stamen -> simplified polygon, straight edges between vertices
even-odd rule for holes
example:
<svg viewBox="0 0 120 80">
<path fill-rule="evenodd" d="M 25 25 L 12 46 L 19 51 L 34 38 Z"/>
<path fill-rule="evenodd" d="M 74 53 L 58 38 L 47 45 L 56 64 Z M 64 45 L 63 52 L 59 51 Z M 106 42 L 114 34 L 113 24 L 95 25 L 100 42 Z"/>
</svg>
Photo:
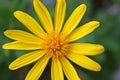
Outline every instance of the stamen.
<svg viewBox="0 0 120 80">
<path fill-rule="evenodd" d="M 54 33 L 50 34 L 46 37 L 46 38 L 43 44 L 43 48 L 46 52 L 46 54 L 52 57 L 58 57 L 66 54 L 68 50 L 68 44 L 64 37 L 61 35 Z"/>
</svg>

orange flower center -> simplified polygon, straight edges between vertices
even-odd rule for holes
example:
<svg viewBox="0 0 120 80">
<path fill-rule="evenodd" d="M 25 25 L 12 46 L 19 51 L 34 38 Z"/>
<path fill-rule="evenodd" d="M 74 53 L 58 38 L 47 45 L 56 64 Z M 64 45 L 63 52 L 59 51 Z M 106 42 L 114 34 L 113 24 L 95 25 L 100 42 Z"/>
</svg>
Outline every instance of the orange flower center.
<svg viewBox="0 0 120 80">
<path fill-rule="evenodd" d="M 46 37 L 45 41 L 43 43 L 43 47 L 41 47 L 45 50 L 46 54 L 52 57 L 56 57 L 64 55 L 68 52 L 68 44 L 66 40 L 65 41 L 65 37 L 62 36 L 62 35 L 54 33 L 50 34 L 49 33 Z"/>
</svg>

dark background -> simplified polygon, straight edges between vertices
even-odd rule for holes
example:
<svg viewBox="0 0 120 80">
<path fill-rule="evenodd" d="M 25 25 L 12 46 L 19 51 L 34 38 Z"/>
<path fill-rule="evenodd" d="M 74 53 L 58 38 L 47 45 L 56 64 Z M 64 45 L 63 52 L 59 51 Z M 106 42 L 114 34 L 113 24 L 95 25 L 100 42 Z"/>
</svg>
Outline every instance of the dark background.
<svg viewBox="0 0 120 80">
<path fill-rule="evenodd" d="M 92 57 L 91 58 L 96 61 L 100 63 L 102 67 L 102 70 L 99 72 L 94 72 L 87 70 L 84 69 L 74 64 L 73 64 L 78 72 L 82 79 L 83 80 L 120 80 L 120 0 L 67 0 L 67 10 L 66 19 L 67 19 L 73 10 L 79 5 L 83 3 L 85 3 L 87 6 L 87 11 L 85 15 L 79 25 L 81 25 L 91 20 L 97 20 L 101 22 L 101 26 L 96 30 L 92 33 L 78 41 L 79 42 L 83 42 L 98 43 L 104 45 L 105 49 L 105 52 L 102 54 Z M 34 11 L 32 3 L 32 0 L 0 0 L 0 80 L 24 80 L 25 77 L 28 71 L 33 65 L 34 63 L 30 65 L 24 67 L 14 71 L 10 71 L 8 68 L 8 65 L 16 58 L 28 52 L 29 51 L 20 51 L 6 50 L 2 49 L 2 45 L 6 43 L 6 42 L 10 42 L 11 40 L 7 38 L 3 35 L 3 32 L 8 29 L 16 29 L 27 30 L 21 23 L 17 21 L 13 15 L 13 12 L 17 10 L 21 10 L 31 15 L 37 20 L 39 20 L 38 19 Z M 48 8 L 53 19 L 54 14 L 55 0 L 42 0 L 44 3 Z M 41 75 L 41 80 L 50 80 L 50 65 L 48 65 L 45 70 L 42 76 Z"/>
</svg>

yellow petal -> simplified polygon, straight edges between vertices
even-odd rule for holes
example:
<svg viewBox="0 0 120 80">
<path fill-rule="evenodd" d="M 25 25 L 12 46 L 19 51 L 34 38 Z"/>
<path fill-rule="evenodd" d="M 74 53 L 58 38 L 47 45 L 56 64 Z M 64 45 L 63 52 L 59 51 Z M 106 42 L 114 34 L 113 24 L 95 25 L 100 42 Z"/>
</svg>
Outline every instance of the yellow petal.
<svg viewBox="0 0 120 80">
<path fill-rule="evenodd" d="M 45 53 L 44 51 L 40 50 L 38 51 L 34 51 L 26 54 L 20 57 L 15 60 L 9 65 L 9 69 L 14 70 L 29 64 L 41 58 Z"/>
<path fill-rule="evenodd" d="M 81 38 L 94 31 L 100 24 L 98 21 L 92 21 L 90 22 L 89 22 L 80 27 L 75 30 L 69 35 L 68 36 L 67 38 L 69 42 L 74 41 Z"/>
<path fill-rule="evenodd" d="M 66 22 L 63 28 L 62 33 L 63 34 L 66 36 L 70 33 L 75 29 L 82 18 L 86 10 L 86 6 L 87 5 L 83 4 L 79 6 L 78 6 L 71 15 Z"/>
<path fill-rule="evenodd" d="M 18 50 L 32 50 L 41 49 L 41 46 L 38 44 L 29 44 L 18 41 L 14 41 L 14 42 L 7 43 L 3 45 L 3 49 L 7 49 Z"/>
<path fill-rule="evenodd" d="M 66 4 L 65 0 L 57 0 L 56 3 L 55 15 L 54 22 L 55 32 L 58 33 L 60 32 L 64 21 L 66 10 Z"/>
<path fill-rule="evenodd" d="M 43 72 L 50 58 L 50 57 L 45 56 L 39 60 L 28 73 L 25 79 L 26 80 L 38 80 L 41 75 Z"/>
<path fill-rule="evenodd" d="M 54 32 L 53 31 L 53 25 L 51 17 L 47 9 L 44 5 L 40 0 L 34 0 L 33 5 L 34 3 L 34 8 L 43 26 L 48 33 Z"/>
<path fill-rule="evenodd" d="M 8 30 L 4 32 L 5 36 L 6 36 L 12 39 L 20 41 L 25 43 L 36 44 L 41 44 L 41 43 L 43 40 L 36 36 L 27 32 L 19 30 Z"/>
<path fill-rule="evenodd" d="M 62 67 L 63 70 L 68 80 L 80 80 L 80 79 L 76 71 L 72 65 L 65 57 L 61 57 L 60 60 Z"/>
<path fill-rule="evenodd" d="M 69 53 L 71 54 L 66 55 L 69 59 L 78 65 L 89 70 L 96 71 L 100 71 L 101 70 L 101 66 L 97 63 L 89 58 L 83 55 L 77 55 L 73 53 Z"/>
<path fill-rule="evenodd" d="M 71 53 L 78 54 L 87 55 L 91 56 L 99 54 L 103 52 L 104 52 L 104 47 L 101 45 L 97 44 L 83 43 L 72 43 L 74 44 L 70 44 L 69 47 Z"/>
<path fill-rule="evenodd" d="M 51 70 L 51 74 L 52 80 L 64 80 L 63 72 L 62 69 L 61 64 L 58 58 L 52 58 L 52 63 Z"/>
<path fill-rule="evenodd" d="M 29 15 L 21 11 L 16 11 L 15 13 L 14 11 L 14 16 L 22 23 L 33 33 L 38 36 L 44 39 L 46 34 L 45 33 L 44 31 L 38 23 Z"/>
</svg>

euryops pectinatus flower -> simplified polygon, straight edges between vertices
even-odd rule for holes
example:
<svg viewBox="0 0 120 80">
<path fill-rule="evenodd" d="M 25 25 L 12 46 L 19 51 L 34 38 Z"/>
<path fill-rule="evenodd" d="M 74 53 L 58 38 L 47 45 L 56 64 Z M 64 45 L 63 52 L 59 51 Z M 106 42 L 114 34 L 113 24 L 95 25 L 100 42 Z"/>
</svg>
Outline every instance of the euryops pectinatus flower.
<svg viewBox="0 0 120 80">
<path fill-rule="evenodd" d="M 51 76 L 52 80 L 64 80 L 63 71 L 66 76 L 68 80 L 80 80 L 80 78 L 77 73 L 75 69 L 69 61 L 69 60 L 80 66 L 89 70 L 95 71 L 99 71 L 101 70 L 101 66 L 99 64 L 92 60 L 88 57 L 86 56 L 93 56 L 101 53 L 104 51 L 104 47 L 98 44 L 84 43 L 78 43 L 72 42 L 79 39 L 94 31 L 100 24 L 98 21 L 92 21 L 85 24 L 77 28 L 76 27 L 82 18 L 86 10 L 86 6 L 87 5 L 83 4 L 77 7 L 66 21 L 66 23 L 64 20 L 66 12 L 66 4 L 65 0 L 56 0 L 56 4 L 54 21 L 53 23 L 50 15 L 47 9 L 42 2 L 38 0 L 34 0 L 33 2 L 34 8 L 42 25 L 42 26 L 38 23 L 29 15 L 24 12 L 20 11 L 18 11 L 14 12 L 14 16 L 23 24 L 25 25 L 27 29 L 31 31 L 31 33 L 26 32 L 21 30 L 8 30 L 4 32 L 5 36 L 14 40 L 16 41 L 14 41 L 3 45 L 4 50 L 5 49 L 22 50 L 37 50 L 28 53 L 18 58 L 9 65 L 10 70 L 14 70 L 29 64 L 33 62 L 38 61 L 28 73 L 25 79 L 26 80 L 38 80 L 45 68 L 49 60 L 51 59 Z"/>
</svg>

